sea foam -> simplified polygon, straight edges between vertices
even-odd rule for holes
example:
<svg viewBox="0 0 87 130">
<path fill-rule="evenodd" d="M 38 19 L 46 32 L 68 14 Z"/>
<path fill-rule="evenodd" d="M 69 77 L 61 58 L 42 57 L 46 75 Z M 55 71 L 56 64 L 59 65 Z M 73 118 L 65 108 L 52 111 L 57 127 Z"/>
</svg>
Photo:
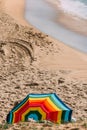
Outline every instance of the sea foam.
<svg viewBox="0 0 87 130">
<path fill-rule="evenodd" d="M 76 16 L 83 19 L 87 19 L 87 2 L 84 0 L 58 0 L 60 3 L 61 4 L 57 6 L 61 8 L 59 9 L 62 10 L 66 13 L 70 14 L 74 16 Z"/>
</svg>

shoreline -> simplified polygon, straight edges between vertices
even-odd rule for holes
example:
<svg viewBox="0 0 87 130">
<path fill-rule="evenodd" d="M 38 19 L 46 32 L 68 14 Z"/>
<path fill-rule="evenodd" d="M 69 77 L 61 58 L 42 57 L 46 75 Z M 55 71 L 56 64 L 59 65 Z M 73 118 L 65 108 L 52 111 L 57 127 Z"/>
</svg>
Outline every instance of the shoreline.
<svg viewBox="0 0 87 130">
<path fill-rule="evenodd" d="M 74 48 L 77 52 L 77 50 L 86 54 L 87 53 L 87 49 L 86 44 L 87 44 L 86 40 L 87 42 L 87 37 L 84 35 L 79 34 L 81 33 L 77 33 L 71 30 L 66 28 L 59 23 L 55 20 L 58 13 L 57 9 L 56 11 L 55 9 L 52 5 L 52 4 L 47 3 L 47 2 L 42 0 L 32 1 L 27 0 L 26 9 L 26 13 L 25 15 L 28 22 L 29 20 L 29 24 L 30 22 L 31 24 L 42 32 L 49 35 L 50 36 L 55 39 L 56 39 L 64 44 L 69 46 L 70 48 Z M 38 12 L 42 11 L 41 12 L 41 13 Z M 29 3 L 30 1 L 30 5 Z"/>
<path fill-rule="evenodd" d="M 0 49 L 0 91 L 1 99 L 0 104 L 1 102 L 0 109 L 0 124 L 3 124 L 3 128 L 0 129 L 2 130 L 5 126 L 9 125 L 6 122 L 6 116 L 13 107 L 15 102 L 19 102 L 24 99 L 24 97 L 30 93 L 52 93 L 56 92 L 64 102 L 72 108 L 73 108 L 73 117 L 74 117 L 78 120 L 83 119 L 84 122 L 87 118 L 86 113 L 86 105 L 87 97 L 86 93 L 87 79 L 87 55 L 80 52 L 68 46 L 62 42 L 53 38 L 48 35 L 46 35 L 40 31 L 30 24 L 27 25 L 24 21 L 24 4 L 23 6 L 24 1 L 18 0 L 20 1 L 16 0 L 10 1 L 12 0 L 5 0 L 1 2 L 5 5 L 2 12 L 0 12 L 0 32 L 1 30 L 0 36 L 0 40 L 1 44 Z M 54 130 L 58 130 L 59 128 L 62 129 L 66 130 L 66 128 L 74 129 L 77 128 L 82 128 L 82 124 L 79 123 L 79 122 L 75 122 L 78 123 L 75 125 L 71 123 L 67 124 L 56 125 L 56 129 L 55 129 L 54 125 L 50 127 Z M 25 123 L 21 123 L 21 125 L 17 124 L 10 125 L 8 129 L 8 130 L 19 129 L 27 129 Z M 29 123 L 28 124 L 30 130 L 32 129 L 31 125 L 37 127 L 38 130 L 38 123 L 36 124 L 33 122 Z M 44 128 L 44 125 L 40 123 L 40 128 Z M 32 57 L 36 59 L 32 61 L 31 63 L 31 61 Z M 18 9 L 15 13 L 15 8 L 19 8 Z M 25 125 L 25 128 L 21 127 Z M 70 42 L 70 39 L 67 40 Z M 48 129 L 48 126 L 45 128 Z M 81 130 L 85 130 L 85 127 L 84 129 Z M 81 126 L 78 125 L 80 124 Z"/>
<path fill-rule="evenodd" d="M 55 1 L 54 3 L 52 0 L 46 0 L 51 6 L 55 6 L 57 11 L 59 11 L 58 15 L 60 16 L 56 16 L 55 22 L 58 23 L 63 26 L 67 29 L 68 29 L 77 33 L 81 34 L 85 36 L 87 36 L 87 28 L 86 30 L 87 25 L 87 21 L 79 19 L 75 18 L 77 19 L 72 18 L 74 17 L 67 14 L 62 11 L 61 11 L 56 7 L 57 2 L 59 4 L 58 2 Z M 5 9 L 7 13 L 16 20 L 17 20 L 18 23 L 21 23 L 21 25 L 26 26 L 32 26 L 30 27 L 34 26 L 32 25 L 26 20 L 24 15 L 25 11 L 25 7 L 24 5 L 26 4 L 26 0 L 22 0 L 22 1 L 20 0 L 16 2 L 11 0 L 7 0 L 6 2 L 5 0 L 3 1 L 5 5 L 4 11 Z M 16 9 L 16 12 L 15 10 L 16 6 L 18 6 L 21 8 Z M 13 9 L 14 7 L 14 11 Z M 72 27 L 71 25 L 72 23 Z M 69 21 L 71 22 L 68 22 Z"/>
<path fill-rule="evenodd" d="M 60 2 L 55 0 L 54 2 L 51 0 L 46 0 L 54 9 L 54 6 L 57 13 L 58 11 L 56 18 L 55 17 L 55 22 L 58 23 L 67 29 L 68 29 L 82 35 L 87 36 L 87 20 L 86 20 L 79 18 L 76 16 L 71 15 L 67 13 L 64 13 L 63 10 L 62 11 L 58 5 L 60 4 Z"/>
<path fill-rule="evenodd" d="M 22 0 L 16 1 L 18 0 L 12 0 L 14 1 L 9 0 L 5 1 L 5 0 L 1 3 L 5 6 L 2 7 L 4 7 L 4 11 L 8 13 L 6 14 L 9 14 L 12 18 L 16 20 L 16 22 L 24 26 L 25 26 L 29 27 L 34 28 L 34 29 L 36 32 L 40 32 L 42 31 L 31 24 L 32 23 L 27 22 L 27 21 L 24 17 L 25 7 L 26 1 L 24 0 L 20 1 Z M 51 41 L 53 38 L 53 40 L 57 40 L 59 43 L 64 45 L 65 46 L 69 47 L 69 48 L 74 50 L 79 53 L 86 55 L 87 55 L 87 53 L 85 52 L 80 51 L 82 50 L 76 49 L 75 48 L 70 46 L 70 45 L 64 43 L 62 40 L 54 38 L 53 36 L 48 36 L 50 37 L 49 40 L 51 37 Z M 16 6 L 17 7 L 19 7 L 18 10 L 15 11 Z M 47 35 L 47 34 L 43 32 L 43 34 Z M 48 1 L 50 0 L 45 0 Z"/>
<path fill-rule="evenodd" d="M 73 67 L 73 69 L 78 68 L 77 65 L 78 67 L 78 63 L 76 62 L 80 62 L 80 58 L 83 62 L 83 64 L 80 69 L 82 70 L 83 67 L 83 71 L 85 66 L 84 65 L 87 61 L 87 55 L 86 53 L 82 53 L 82 52 L 77 50 L 73 48 L 68 45 L 64 44 L 63 42 L 56 39 L 52 37 L 48 36 L 48 40 L 53 42 L 57 45 L 64 50 L 65 50 L 64 53 L 66 54 L 60 55 L 58 55 L 59 60 L 62 65 L 62 68 L 61 66 L 58 62 L 58 67 L 63 69 L 63 67 L 67 69 L 68 67 L 72 69 Z M 23 18 L 24 18 L 23 13 L 24 15 L 24 6 L 25 0 L 22 1 L 22 4 L 21 1 L 22 0 L 19 0 L 19 3 L 17 0 L 13 0 L 11 4 L 10 2 L 12 1 L 10 0 L 4 1 L 7 2 L 3 4 L 7 5 L 6 6 L 5 5 L 6 9 L 4 7 L 4 11 L 6 11 L 9 15 L 13 16 L 11 15 L 14 14 L 13 17 L 16 21 L 20 25 L 26 26 L 31 28 L 31 27 L 33 28 L 33 32 L 37 33 L 41 33 L 41 31 L 33 26 L 29 23 L 27 24 Z M 16 13 L 13 9 L 15 9 L 15 5 L 16 7 L 19 6 L 19 10 L 21 10 L 17 12 L 19 12 L 16 16 Z M 48 58 L 50 58 L 52 57 L 47 57 L 47 59 L 43 59 L 45 58 L 43 56 L 43 58 L 42 65 L 44 61 L 44 60 L 46 61 L 48 65 L 46 66 L 49 66 L 48 59 Z M 65 59 L 66 56 L 67 64 L 69 63 L 69 66 L 66 66 L 66 62 L 62 60 L 61 59 L 61 55 L 63 60 L 63 58 Z M 71 59 L 72 59 L 73 59 L 74 63 L 75 62 L 74 65 L 70 65 L 72 64 L 70 63 Z M 53 60 L 52 64 L 55 64 L 53 63 L 57 64 L 56 61 L 55 59 L 55 61 Z M 74 56 L 76 55 L 77 56 L 75 61 L 75 59 Z M 71 56 L 72 58 L 71 58 L 70 57 L 69 55 L 71 52 Z M 14 8 L 12 8 L 12 3 L 13 5 Z M 13 12 L 11 11 L 13 10 Z M 70 59 L 70 61 L 68 60 Z M 37 52 L 37 49 L 36 50 Z M 52 59 L 49 59 L 50 60 Z"/>
<path fill-rule="evenodd" d="M 18 0 L 13 0 L 11 4 L 11 0 L 7 0 L 7 2 L 6 0 L 4 4 L 5 6 L 4 11 L 8 12 L 6 13 L 8 14 L 15 20 L 16 20 L 17 23 L 19 23 L 19 25 L 27 26 L 28 27 L 33 28 L 33 31 L 38 33 L 42 32 L 41 31 L 29 23 L 28 24 L 24 18 L 24 14 L 23 16 L 24 12 L 25 5 L 24 7 L 25 3 L 25 0 L 23 0 L 21 3 L 21 0 L 17 1 Z M 78 55 L 76 56 L 82 59 L 82 60 L 86 62 L 87 60 L 86 61 L 87 54 L 75 49 L 74 48 L 69 46 L 70 45 L 67 45 L 63 42 L 55 38 L 53 38 L 53 37 L 48 35 L 48 38 L 49 40 L 54 42 L 60 46 L 61 49 L 62 47 L 64 51 L 64 48 L 67 50 L 66 57 L 68 57 L 68 53 L 72 52 L 70 53 L 72 53 L 72 58 L 74 55 Z M 18 11 L 18 12 L 17 16 L 16 13 L 13 9 L 14 6 L 14 10 L 16 5 L 16 7 L 19 6 L 20 7 Z M 59 59 L 62 59 L 60 57 L 59 55 Z M 43 33 L 44 34 L 46 35 L 47 34 Z M 71 67 L 69 68 L 74 68 L 72 67 Z M 13 8 L 12 6 L 13 4 Z M 66 66 L 65 68 L 67 68 Z M 76 63 L 76 60 L 75 61 Z M 77 66 L 77 63 L 76 64 Z"/>
<path fill-rule="evenodd" d="M 59 11 L 59 15 L 60 14 L 58 18 L 59 19 L 54 20 L 59 23 L 61 23 L 59 24 L 70 30 L 82 35 L 87 36 L 87 27 L 86 29 L 87 25 L 87 21 L 76 17 L 74 17 L 71 15 L 69 15 L 63 12 L 64 11 Z M 71 27 L 71 25 L 72 25 L 72 26 Z"/>
</svg>

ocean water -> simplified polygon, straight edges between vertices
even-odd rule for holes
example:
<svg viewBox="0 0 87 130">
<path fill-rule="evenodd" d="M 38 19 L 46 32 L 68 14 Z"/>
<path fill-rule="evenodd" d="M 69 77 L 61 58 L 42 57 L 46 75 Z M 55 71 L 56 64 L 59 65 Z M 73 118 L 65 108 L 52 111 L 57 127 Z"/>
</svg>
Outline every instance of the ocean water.
<svg viewBox="0 0 87 130">
<path fill-rule="evenodd" d="M 55 19 L 56 15 L 58 15 L 58 13 L 57 10 L 55 10 L 56 9 L 49 5 L 51 5 L 46 2 L 46 0 L 26 0 L 26 11 L 25 11 L 25 17 L 27 21 L 29 21 L 29 23 L 31 23 L 34 26 L 43 32 L 59 40 L 59 41 L 62 41 L 65 44 L 78 50 L 84 52 L 84 53 L 87 53 L 87 36 L 81 35 L 81 34 L 76 33 L 66 28 L 58 23 L 59 23 L 55 22 L 54 18 Z M 61 9 L 62 9 L 67 12 L 66 13 L 70 13 L 71 14 L 72 13 L 74 15 L 80 14 L 80 11 L 81 11 L 81 14 L 82 14 L 82 9 L 81 10 L 79 9 L 79 6 L 77 6 L 77 4 L 75 4 L 75 3 L 80 3 L 81 6 L 83 5 L 83 6 L 85 6 L 85 9 L 87 8 L 86 5 L 87 4 L 87 0 L 86 1 L 85 3 L 83 3 L 83 0 L 78 1 L 78 0 L 60 0 L 61 4 L 60 6 L 61 6 Z M 87 12 L 83 11 L 83 16 L 81 15 L 81 16 L 78 15 L 78 17 L 81 17 L 82 16 L 82 18 L 84 17 L 86 19 L 87 16 L 86 15 Z M 74 4 L 73 7 L 72 7 L 73 9 L 70 8 L 72 5 L 71 3 L 73 3 Z M 76 14 L 73 13 L 76 12 Z M 75 3 L 72 2 L 74 1 Z M 86 13 L 84 14 L 84 12 Z M 80 10 L 80 11 L 77 10 Z M 71 2 L 69 3 L 69 2 Z M 77 12 L 79 12 L 77 13 Z M 49 0 L 50 1 L 50 0 Z M 52 1 L 52 0 L 51 1 Z M 57 1 L 57 0 L 56 0 Z M 58 1 L 59 1 L 59 0 Z M 67 2 L 68 2 L 68 3 Z M 65 4 L 64 4 L 65 3 Z M 67 4 L 66 3 L 67 3 Z M 68 5 L 67 5 L 68 4 Z M 66 7 L 67 6 L 67 7 Z M 87 27 L 86 28 L 87 28 Z"/>
<path fill-rule="evenodd" d="M 60 1 L 60 9 L 64 11 L 66 13 L 71 14 L 78 17 L 83 19 L 87 19 L 87 0 L 57 0 L 55 1 Z"/>
</svg>

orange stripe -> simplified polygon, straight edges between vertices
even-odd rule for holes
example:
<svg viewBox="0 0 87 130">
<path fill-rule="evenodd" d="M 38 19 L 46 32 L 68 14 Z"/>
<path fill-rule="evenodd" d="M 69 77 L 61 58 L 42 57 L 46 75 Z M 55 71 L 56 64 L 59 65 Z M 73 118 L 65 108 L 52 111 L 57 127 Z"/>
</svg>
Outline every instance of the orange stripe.
<svg viewBox="0 0 87 130">
<path fill-rule="evenodd" d="M 48 110 L 49 108 L 49 111 L 55 111 L 55 108 L 46 100 L 42 100 L 44 101 L 32 101 L 34 102 L 30 101 L 29 100 L 29 104 L 38 104 L 39 103 L 45 105 Z"/>
</svg>

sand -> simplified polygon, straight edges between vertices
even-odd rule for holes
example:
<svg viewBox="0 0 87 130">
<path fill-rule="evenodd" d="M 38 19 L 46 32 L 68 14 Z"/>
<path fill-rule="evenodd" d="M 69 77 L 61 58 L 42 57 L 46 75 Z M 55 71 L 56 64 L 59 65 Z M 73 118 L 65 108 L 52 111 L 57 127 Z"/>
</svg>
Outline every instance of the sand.
<svg viewBox="0 0 87 130">
<path fill-rule="evenodd" d="M 14 17 L 16 21 L 20 24 L 21 22 L 21 25 L 28 26 L 30 25 L 27 23 L 28 22 L 24 20 L 24 11 L 25 9 L 24 4 L 27 2 L 24 0 L 20 1 L 22 0 L 15 1 L 17 2 L 10 0 L 4 0 L 4 8 L 5 12 L 9 14 L 13 19 Z M 17 8 L 18 7 L 20 8 Z"/>
<path fill-rule="evenodd" d="M 16 0 L 12 0 L 14 1 L 8 0 L 1 0 L 0 7 L 1 11 L 0 12 L 0 123 L 4 125 L 6 121 L 6 116 L 11 109 L 13 108 L 14 104 L 16 101 L 20 102 L 27 94 L 32 93 L 37 93 L 56 92 L 63 101 L 73 109 L 73 117 L 75 117 L 77 121 L 75 124 L 71 124 L 71 123 L 63 125 L 54 125 L 54 123 L 51 127 L 47 124 L 39 124 L 30 122 L 28 126 L 26 123 L 24 127 L 20 124 L 9 126 L 9 130 L 16 129 L 19 127 L 20 130 L 25 129 L 33 129 L 33 125 L 35 125 L 35 127 L 39 129 L 43 126 L 43 129 L 56 129 L 54 130 L 61 129 L 65 130 L 68 129 L 72 129 L 74 130 L 75 128 L 79 129 L 84 130 L 86 129 L 87 121 L 87 55 L 77 51 L 65 45 L 61 42 L 52 38 L 45 34 L 41 32 L 31 25 L 25 21 L 23 16 L 24 6 L 24 2 L 26 1 Z M 16 10 L 18 12 L 15 12 L 15 7 L 19 10 Z"/>
</svg>

